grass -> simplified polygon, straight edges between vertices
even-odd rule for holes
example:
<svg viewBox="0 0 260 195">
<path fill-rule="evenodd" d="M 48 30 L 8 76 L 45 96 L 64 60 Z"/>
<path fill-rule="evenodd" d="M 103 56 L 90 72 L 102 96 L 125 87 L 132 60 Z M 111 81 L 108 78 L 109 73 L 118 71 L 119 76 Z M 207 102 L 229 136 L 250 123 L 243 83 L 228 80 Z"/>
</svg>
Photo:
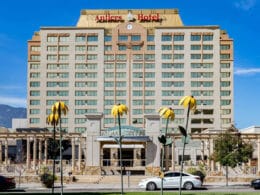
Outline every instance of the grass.
<svg viewBox="0 0 260 195">
<path fill-rule="evenodd" d="M 183 195 L 259 195 L 259 192 L 182 192 Z M 65 192 L 62 194 L 67 195 L 117 195 L 122 194 L 119 192 L 71 192 L 69 193 Z M 160 192 L 156 191 L 158 192 L 125 192 L 124 195 L 160 195 Z M 164 195 L 177 195 L 180 193 L 178 192 L 164 192 Z M 41 193 L 37 192 L 39 193 L 28 193 L 31 195 L 48 194 L 52 194 L 50 193 Z M 11 192 L 0 192 L 1 195 L 10 195 L 10 193 Z M 21 195 L 21 192 L 12 192 L 11 194 L 14 195 Z M 59 195 L 61 193 L 56 192 L 55 195 Z"/>
</svg>

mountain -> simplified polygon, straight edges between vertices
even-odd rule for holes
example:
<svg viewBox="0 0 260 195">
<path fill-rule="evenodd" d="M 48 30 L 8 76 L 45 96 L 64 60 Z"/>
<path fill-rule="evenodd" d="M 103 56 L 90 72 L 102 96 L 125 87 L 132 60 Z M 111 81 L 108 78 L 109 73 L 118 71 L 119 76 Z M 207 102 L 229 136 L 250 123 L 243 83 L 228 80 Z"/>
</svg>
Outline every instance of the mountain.
<svg viewBox="0 0 260 195">
<path fill-rule="evenodd" d="M 7 105 L 0 104 L 0 126 L 3 127 L 11 128 L 12 124 L 12 119 L 15 118 L 26 118 L 27 113 L 26 108 L 17 107 L 19 108 L 9 106 Z"/>
</svg>

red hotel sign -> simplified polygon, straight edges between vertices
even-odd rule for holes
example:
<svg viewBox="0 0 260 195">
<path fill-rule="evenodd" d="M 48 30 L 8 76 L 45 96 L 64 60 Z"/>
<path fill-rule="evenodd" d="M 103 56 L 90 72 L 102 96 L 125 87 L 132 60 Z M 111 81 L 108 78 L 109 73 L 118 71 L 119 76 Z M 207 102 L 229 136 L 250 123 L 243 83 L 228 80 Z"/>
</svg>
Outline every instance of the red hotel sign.
<svg viewBox="0 0 260 195">
<path fill-rule="evenodd" d="M 113 15 L 107 14 L 105 15 L 97 15 L 96 17 L 96 21 L 101 23 L 112 22 L 123 22 L 124 20 L 122 16 L 120 15 Z M 140 22 L 159 22 L 163 19 L 161 19 L 159 13 L 155 13 L 157 14 L 147 14 L 149 15 L 142 14 L 138 14 L 137 16 L 137 20 Z M 134 21 L 136 20 L 134 17 L 132 21 Z"/>
</svg>

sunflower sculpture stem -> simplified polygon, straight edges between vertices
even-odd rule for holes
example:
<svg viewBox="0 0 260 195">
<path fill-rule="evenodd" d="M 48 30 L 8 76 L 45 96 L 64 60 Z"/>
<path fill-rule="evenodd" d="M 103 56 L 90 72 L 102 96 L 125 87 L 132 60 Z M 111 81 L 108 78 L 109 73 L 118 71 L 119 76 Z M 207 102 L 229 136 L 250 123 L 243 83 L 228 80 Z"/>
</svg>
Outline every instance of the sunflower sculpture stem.
<svg viewBox="0 0 260 195">
<path fill-rule="evenodd" d="M 52 145 L 53 149 L 52 147 L 53 155 L 53 173 L 52 177 L 53 175 L 52 182 L 52 194 L 54 194 L 54 189 L 55 175 L 55 160 L 56 156 L 54 151 L 56 150 L 55 147 L 55 142 L 56 132 L 55 134 L 56 130 L 56 126 L 54 122 L 53 137 L 53 144 Z"/>
<path fill-rule="evenodd" d="M 118 113 L 118 117 L 119 133 L 119 153 L 120 163 L 120 167 L 121 183 L 121 195 L 123 195 L 123 176 L 122 161 L 122 142 L 121 129 L 120 114 L 121 113 Z"/>
<path fill-rule="evenodd" d="M 181 169 L 180 173 L 181 171 L 180 179 L 179 194 L 180 195 L 182 194 L 182 179 L 184 164 L 184 156 L 185 152 L 186 140 L 186 136 L 184 136 L 183 150 L 182 153 L 181 165 Z M 187 113 L 187 117 L 185 129 L 187 130 L 188 128 L 189 115 L 190 111 L 190 104 L 189 102 Z"/>
<path fill-rule="evenodd" d="M 60 121 L 59 120 L 60 126 L 60 130 L 59 128 L 60 132 L 59 142 L 60 148 L 60 174 L 61 190 L 61 195 L 63 195 L 63 169 L 62 158 L 63 160 L 62 153 L 62 134 L 61 119 L 61 108 L 59 104 L 58 113 L 60 117 L 59 119 Z"/>
</svg>

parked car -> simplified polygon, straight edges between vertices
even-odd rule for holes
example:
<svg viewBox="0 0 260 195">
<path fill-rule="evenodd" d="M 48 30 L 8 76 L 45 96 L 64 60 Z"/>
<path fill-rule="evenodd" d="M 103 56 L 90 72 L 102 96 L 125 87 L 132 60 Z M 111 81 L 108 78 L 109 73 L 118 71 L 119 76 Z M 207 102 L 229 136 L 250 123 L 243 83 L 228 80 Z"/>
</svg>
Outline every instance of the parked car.
<svg viewBox="0 0 260 195">
<path fill-rule="evenodd" d="M 260 178 L 256 179 L 255 179 L 251 181 L 251 187 L 253 187 L 255 189 L 260 189 Z"/>
<path fill-rule="evenodd" d="M 180 172 L 174 172 L 170 171 L 165 173 L 164 172 L 163 183 L 163 188 L 168 189 L 179 188 L 180 182 Z M 194 188 L 200 188 L 202 184 L 200 177 L 187 173 L 183 173 L 182 176 L 182 188 L 186 189 L 187 190 L 191 190 Z M 139 187 L 142 188 L 147 189 L 145 190 L 151 191 L 162 188 L 161 187 L 161 179 L 158 175 L 158 177 L 154 177 L 141 180 L 140 184 L 139 182 Z"/>
<path fill-rule="evenodd" d="M 14 178 L 12 177 L 8 177 L 0 175 L 0 190 L 7 190 L 16 188 L 16 183 Z"/>
</svg>

